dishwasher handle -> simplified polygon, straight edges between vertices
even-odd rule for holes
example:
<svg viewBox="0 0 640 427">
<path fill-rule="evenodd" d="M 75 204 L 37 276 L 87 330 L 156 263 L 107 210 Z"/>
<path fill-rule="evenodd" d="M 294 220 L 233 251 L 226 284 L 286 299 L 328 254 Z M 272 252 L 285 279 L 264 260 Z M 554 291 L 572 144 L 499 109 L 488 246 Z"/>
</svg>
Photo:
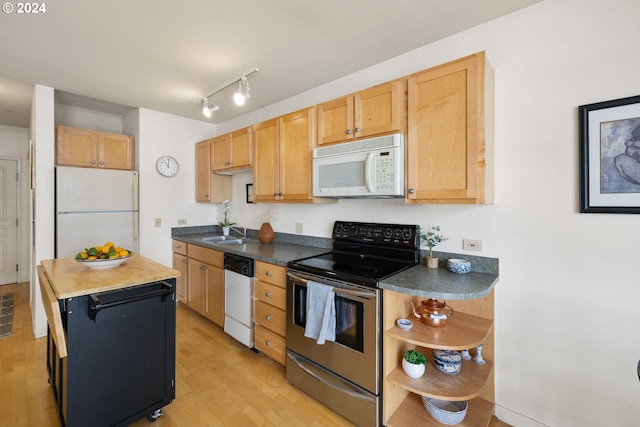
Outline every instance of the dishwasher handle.
<svg viewBox="0 0 640 427">
<path fill-rule="evenodd" d="M 106 302 L 101 302 L 100 298 L 100 294 L 90 294 L 90 302 L 88 312 L 90 318 L 95 322 L 98 313 L 102 310 L 154 297 L 158 296 L 162 296 L 162 302 L 165 302 L 166 298 L 173 293 L 173 284 L 163 281 L 157 283 L 162 285 L 161 289 L 154 290 L 129 297 Z"/>
</svg>

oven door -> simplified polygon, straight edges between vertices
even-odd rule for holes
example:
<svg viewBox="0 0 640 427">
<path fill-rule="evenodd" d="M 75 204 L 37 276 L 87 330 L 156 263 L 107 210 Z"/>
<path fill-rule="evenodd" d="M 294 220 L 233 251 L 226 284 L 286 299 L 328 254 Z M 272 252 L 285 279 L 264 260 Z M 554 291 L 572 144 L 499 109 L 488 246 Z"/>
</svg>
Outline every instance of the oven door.
<svg viewBox="0 0 640 427">
<path fill-rule="evenodd" d="M 287 283 L 287 319 L 286 330 L 287 348 L 320 366 L 350 381 L 378 396 L 380 389 L 379 366 L 380 326 L 379 290 L 362 287 L 294 271 L 289 271 Z M 304 336 L 306 321 L 307 280 L 313 281 L 334 287 L 336 311 L 336 342 L 328 341 L 319 346 L 315 340 Z"/>
</svg>

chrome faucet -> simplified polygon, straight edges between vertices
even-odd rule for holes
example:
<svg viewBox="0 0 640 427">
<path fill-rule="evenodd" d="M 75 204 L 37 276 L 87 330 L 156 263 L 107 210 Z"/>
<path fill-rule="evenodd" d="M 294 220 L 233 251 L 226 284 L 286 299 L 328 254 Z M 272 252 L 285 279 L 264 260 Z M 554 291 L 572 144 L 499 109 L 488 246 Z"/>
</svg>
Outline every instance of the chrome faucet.
<svg viewBox="0 0 640 427">
<path fill-rule="evenodd" d="M 242 231 L 238 228 L 231 226 L 230 225 L 230 230 L 234 231 L 239 234 L 241 234 L 243 238 L 246 238 L 247 236 L 247 231 L 246 227 L 242 227 Z"/>
</svg>

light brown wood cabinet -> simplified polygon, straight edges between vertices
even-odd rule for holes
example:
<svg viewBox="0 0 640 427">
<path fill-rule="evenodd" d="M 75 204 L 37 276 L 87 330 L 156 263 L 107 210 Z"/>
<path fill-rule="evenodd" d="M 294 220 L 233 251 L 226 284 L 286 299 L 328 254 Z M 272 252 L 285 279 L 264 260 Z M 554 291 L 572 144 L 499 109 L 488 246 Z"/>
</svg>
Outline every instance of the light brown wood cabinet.
<svg viewBox="0 0 640 427">
<path fill-rule="evenodd" d="M 201 247 L 196 245 L 188 244 L 187 247 L 188 267 L 187 280 L 187 305 L 197 312 L 203 315 L 221 327 L 224 326 L 224 254 L 223 252 Z"/>
<path fill-rule="evenodd" d="M 427 413 L 422 403 L 422 396 L 451 401 L 470 401 L 465 418 L 460 425 L 468 427 L 486 427 L 490 422 L 494 409 L 494 317 L 494 292 L 481 299 L 447 301 L 455 310 L 455 315 L 448 318 L 444 326 L 435 328 L 422 324 L 420 320 L 413 318 L 414 325 L 410 331 L 403 331 L 396 324 L 397 318 L 412 318 L 407 309 L 410 300 L 419 306 L 421 298 L 386 290 L 383 313 L 384 383 L 384 426 L 397 427 L 409 425 L 437 426 L 442 425 Z M 463 360 L 461 370 L 457 375 L 451 376 L 437 371 L 433 362 L 432 349 L 443 349 L 458 350 L 469 349 L 472 356 L 478 344 L 483 344 L 482 354 L 486 364 L 480 365 L 468 360 Z M 427 370 L 421 378 L 415 379 L 409 378 L 402 369 L 401 362 L 404 352 L 415 347 L 428 358 Z"/>
<path fill-rule="evenodd" d="M 311 168 L 312 154 L 315 138 L 315 106 L 255 125 L 253 129 L 253 146 L 255 162 L 253 170 L 254 176 L 254 201 L 259 202 L 302 202 L 311 203 L 319 200 L 312 197 Z"/>
<path fill-rule="evenodd" d="M 172 241 L 173 255 L 173 268 L 180 272 L 180 276 L 176 278 L 176 296 L 179 301 L 186 303 L 187 299 L 187 282 L 188 272 L 187 249 L 187 244 L 181 241 L 174 240 Z"/>
<path fill-rule="evenodd" d="M 195 144 L 195 162 L 196 202 L 205 202 L 220 203 L 225 200 L 231 200 L 232 192 L 232 175 L 227 175 L 213 174 L 211 167 L 211 140 L 206 140 Z"/>
<path fill-rule="evenodd" d="M 213 171 L 224 171 L 250 168 L 252 164 L 251 135 L 251 128 L 245 128 L 227 134 L 216 137 L 211 140 L 211 165 Z"/>
<path fill-rule="evenodd" d="M 407 190 L 407 203 L 451 203 L 474 204 L 493 203 L 493 73 L 485 58 L 484 51 L 410 76 L 408 80 Z"/>
<path fill-rule="evenodd" d="M 256 287 L 255 292 L 256 301 L 255 306 L 255 347 L 264 354 L 284 366 L 286 357 L 286 268 L 260 261 L 256 261 L 255 266 Z"/>
<path fill-rule="evenodd" d="M 64 126 L 56 126 L 56 164 L 60 165 L 97 168 L 130 170 L 134 170 L 134 140 L 132 136 L 95 131 Z"/>
<path fill-rule="evenodd" d="M 354 94 L 323 103 L 318 106 L 318 145 L 322 145 L 343 142 L 359 138 L 395 132 L 405 132 L 407 116 L 406 95 L 406 79 L 400 79 L 363 90 Z"/>
</svg>

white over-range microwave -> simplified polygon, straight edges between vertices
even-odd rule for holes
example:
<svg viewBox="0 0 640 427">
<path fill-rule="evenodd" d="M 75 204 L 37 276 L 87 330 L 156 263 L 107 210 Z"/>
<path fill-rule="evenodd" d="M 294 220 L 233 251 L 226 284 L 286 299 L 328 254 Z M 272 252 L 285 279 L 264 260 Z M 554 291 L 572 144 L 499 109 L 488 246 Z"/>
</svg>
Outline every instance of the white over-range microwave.
<svg viewBox="0 0 640 427">
<path fill-rule="evenodd" d="M 395 134 L 317 148 L 313 150 L 313 196 L 318 197 L 349 198 L 366 197 L 375 198 L 404 197 L 404 134 Z"/>
</svg>

